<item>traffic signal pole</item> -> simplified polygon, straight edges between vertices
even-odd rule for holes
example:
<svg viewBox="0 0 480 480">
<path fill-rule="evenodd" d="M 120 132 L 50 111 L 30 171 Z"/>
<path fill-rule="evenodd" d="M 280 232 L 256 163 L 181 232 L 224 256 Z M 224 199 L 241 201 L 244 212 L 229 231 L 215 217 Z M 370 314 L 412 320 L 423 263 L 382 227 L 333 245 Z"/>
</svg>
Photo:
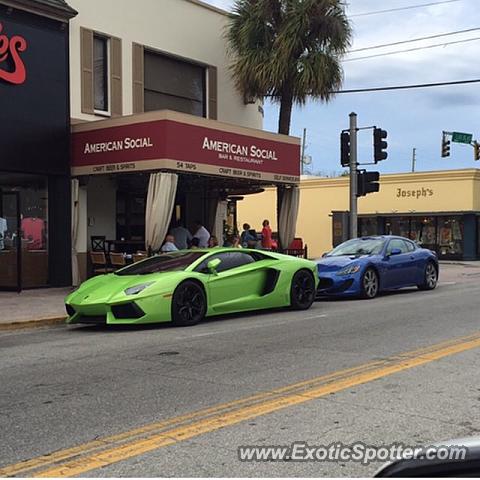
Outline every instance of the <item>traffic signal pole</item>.
<svg viewBox="0 0 480 480">
<path fill-rule="evenodd" d="M 384 160 L 388 157 L 387 149 L 388 145 L 386 141 L 388 135 L 387 131 L 375 126 L 365 127 L 359 128 L 357 123 L 358 119 L 356 113 L 352 112 L 349 116 L 350 122 L 349 130 L 342 130 L 340 137 L 340 163 L 343 168 L 349 168 L 349 177 L 350 181 L 349 192 L 349 239 L 357 238 L 358 234 L 358 218 L 357 201 L 358 197 L 380 191 L 380 186 L 379 181 L 380 175 L 378 171 L 373 171 L 359 170 L 357 134 L 359 130 L 373 129 L 374 164 Z M 362 165 L 372 165 L 372 163 L 365 163 Z"/>
<path fill-rule="evenodd" d="M 350 232 L 350 238 L 356 238 L 358 234 L 357 219 L 358 212 L 357 211 L 357 114 L 353 112 L 350 115 L 350 210 L 349 222 Z"/>
</svg>

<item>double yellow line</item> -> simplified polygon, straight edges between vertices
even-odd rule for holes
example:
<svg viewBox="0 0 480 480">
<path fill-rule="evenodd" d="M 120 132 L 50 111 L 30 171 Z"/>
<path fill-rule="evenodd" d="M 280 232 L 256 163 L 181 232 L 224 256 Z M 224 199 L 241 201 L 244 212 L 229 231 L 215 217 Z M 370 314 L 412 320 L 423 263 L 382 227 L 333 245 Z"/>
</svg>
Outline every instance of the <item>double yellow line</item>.
<svg viewBox="0 0 480 480">
<path fill-rule="evenodd" d="M 133 430 L 107 437 L 0 468 L 0 476 L 12 476 L 16 475 L 42 477 L 71 477 L 124 460 L 144 454 L 182 441 L 263 415 L 274 412 L 378 379 L 458 353 L 480 347 L 480 333 L 452 340 L 336 372 L 255 395 L 147 425 Z"/>
</svg>

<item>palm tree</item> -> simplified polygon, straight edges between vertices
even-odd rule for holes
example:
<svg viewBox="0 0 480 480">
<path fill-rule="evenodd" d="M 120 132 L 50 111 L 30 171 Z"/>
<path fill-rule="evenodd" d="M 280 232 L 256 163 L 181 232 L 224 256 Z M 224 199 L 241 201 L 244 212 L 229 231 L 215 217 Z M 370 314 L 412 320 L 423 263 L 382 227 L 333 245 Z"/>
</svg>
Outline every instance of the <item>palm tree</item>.
<svg viewBox="0 0 480 480">
<path fill-rule="evenodd" d="M 350 44 L 352 34 L 350 24 L 346 16 L 342 0 L 236 0 L 229 22 L 226 34 L 232 58 L 231 68 L 238 90 L 248 99 L 261 99 L 268 97 L 280 104 L 278 132 L 289 135 L 293 103 L 303 105 L 308 97 L 328 101 L 333 97 L 333 92 L 341 87 L 343 79 L 343 73 L 340 63 Z"/>
</svg>

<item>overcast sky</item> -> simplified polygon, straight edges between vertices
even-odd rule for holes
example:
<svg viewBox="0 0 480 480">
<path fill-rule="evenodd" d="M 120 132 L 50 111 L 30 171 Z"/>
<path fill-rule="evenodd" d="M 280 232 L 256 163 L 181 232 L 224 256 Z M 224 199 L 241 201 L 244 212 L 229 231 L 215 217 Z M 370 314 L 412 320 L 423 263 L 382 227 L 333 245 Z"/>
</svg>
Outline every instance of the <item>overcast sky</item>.
<svg viewBox="0 0 480 480">
<path fill-rule="evenodd" d="M 480 100 L 480 83 L 463 86 L 446 86 L 426 89 L 376 93 L 340 94 L 327 105 L 312 101 L 302 108 L 296 108 L 293 114 L 291 135 L 301 136 L 304 127 L 308 130 L 307 151 L 313 158 L 312 170 L 326 174 L 341 170 L 339 163 L 339 132 L 348 126 L 348 114 L 354 110 L 358 115 L 360 126 L 378 125 L 388 131 L 389 158 L 377 166 L 381 172 L 402 172 L 411 170 L 412 148 L 417 148 L 417 171 L 475 167 L 480 166 L 473 158 L 473 147 L 453 143 L 450 158 L 442 159 L 440 155 L 442 130 L 473 133 L 474 138 L 480 138 L 478 119 Z M 353 16 L 357 14 L 393 8 L 431 3 L 435 0 L 349 0 L 348 14 L 352 16 L 354 35 L 353 49 L 473 28 L 480 27 L 480 0 L 456 0 L 451 3 L 403 11 L 366 16 Z M 364 60 L 344 62 L 344 89 L 449 81 L 480 78 L 480 66 L 478 51 L 480 44 L 479 40 L 459 44 Z M 346 59 L 409 48 L 480 37 L 480 30 L 463 34 L 376 50 L 350 54 Z M 371 161 L 371 131 L 360 132 L 359 143 L 361 161 Z M 277 127 L 278 108 L 267 104 L 264 125 L 265 130 L 275 131 Z M 233 0 L 206 0 L 227 10 L 232 6 Z"/>
</svg>

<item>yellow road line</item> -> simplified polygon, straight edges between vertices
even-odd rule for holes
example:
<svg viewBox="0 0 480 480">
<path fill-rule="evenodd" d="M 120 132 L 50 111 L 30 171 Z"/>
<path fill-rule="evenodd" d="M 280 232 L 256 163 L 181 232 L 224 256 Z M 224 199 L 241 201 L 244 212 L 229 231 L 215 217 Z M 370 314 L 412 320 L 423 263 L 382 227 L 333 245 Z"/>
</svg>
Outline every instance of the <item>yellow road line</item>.
<svg viewBox="0 0 480 480">
<path fill-rule="evenodd" d="M 376 361 L 358 366 L 348 368 L 318 377 L 293 384 L 275 390 L 263 392 L 251 396 L 220 404 L 176 417 L 147 425 L 125 432 L 89 442 L 70 448 L 64 449 L 45 455 L 40 456 L 33 459 L 20 462 L 6 467 L 0 468 L 0 476 L 12 476 L 20 473 L 49 465 L 60 461 L 96 450 L 124 440 L 130 440 L 134 438 L 172 425 L 218 413 L 244 404 L 249 404 L 270 398 L 276 395 L 295 390 L 299 388 L 307 387 L 315 383 L 337 379 L 356 372 L 365 370 L 369 365 L 378 366 L 380 362 Z"/>
<path fill-rule="evenodd" d="M 143 427 L 23 462 L 0 469 L 0 476 L 9 476 L 30 470 L 37 470 L 34 475 L 40 477 L 71 477 L 130 458 L 250 419 L 303 403 L 421 365 L 461 352 L 480 347 L 480 333 L 393 356 L 388 358 L 333 373 L 263 393 L 152 424 Z"/>
<path fill-rule="evenodd" d="M 40 456 L 30 460 L 26 460 L 0 469 L 0 477 L 17 475 L 21 473 L 43 467 L 102 448 L 105 448 L 121 441 L 127 440 L 159 430 L 169 426 L 219 413 L 241 405 L 254 403 L 283 393 L 310 386 L 315 383 L 334 380 L 346 375 L 350 375 L 358 371 L 363 371 L 370 366 L 377 366 L 381 363 L 377 361 L 358 366 L 352 367 L 300 382 L 274 390 L 261 393 L 210 407 L 162 421 L 150 424 L 125 432 L 89 442 L 70 448 L 64 449 L 45 455 Z"/>
</svg>

